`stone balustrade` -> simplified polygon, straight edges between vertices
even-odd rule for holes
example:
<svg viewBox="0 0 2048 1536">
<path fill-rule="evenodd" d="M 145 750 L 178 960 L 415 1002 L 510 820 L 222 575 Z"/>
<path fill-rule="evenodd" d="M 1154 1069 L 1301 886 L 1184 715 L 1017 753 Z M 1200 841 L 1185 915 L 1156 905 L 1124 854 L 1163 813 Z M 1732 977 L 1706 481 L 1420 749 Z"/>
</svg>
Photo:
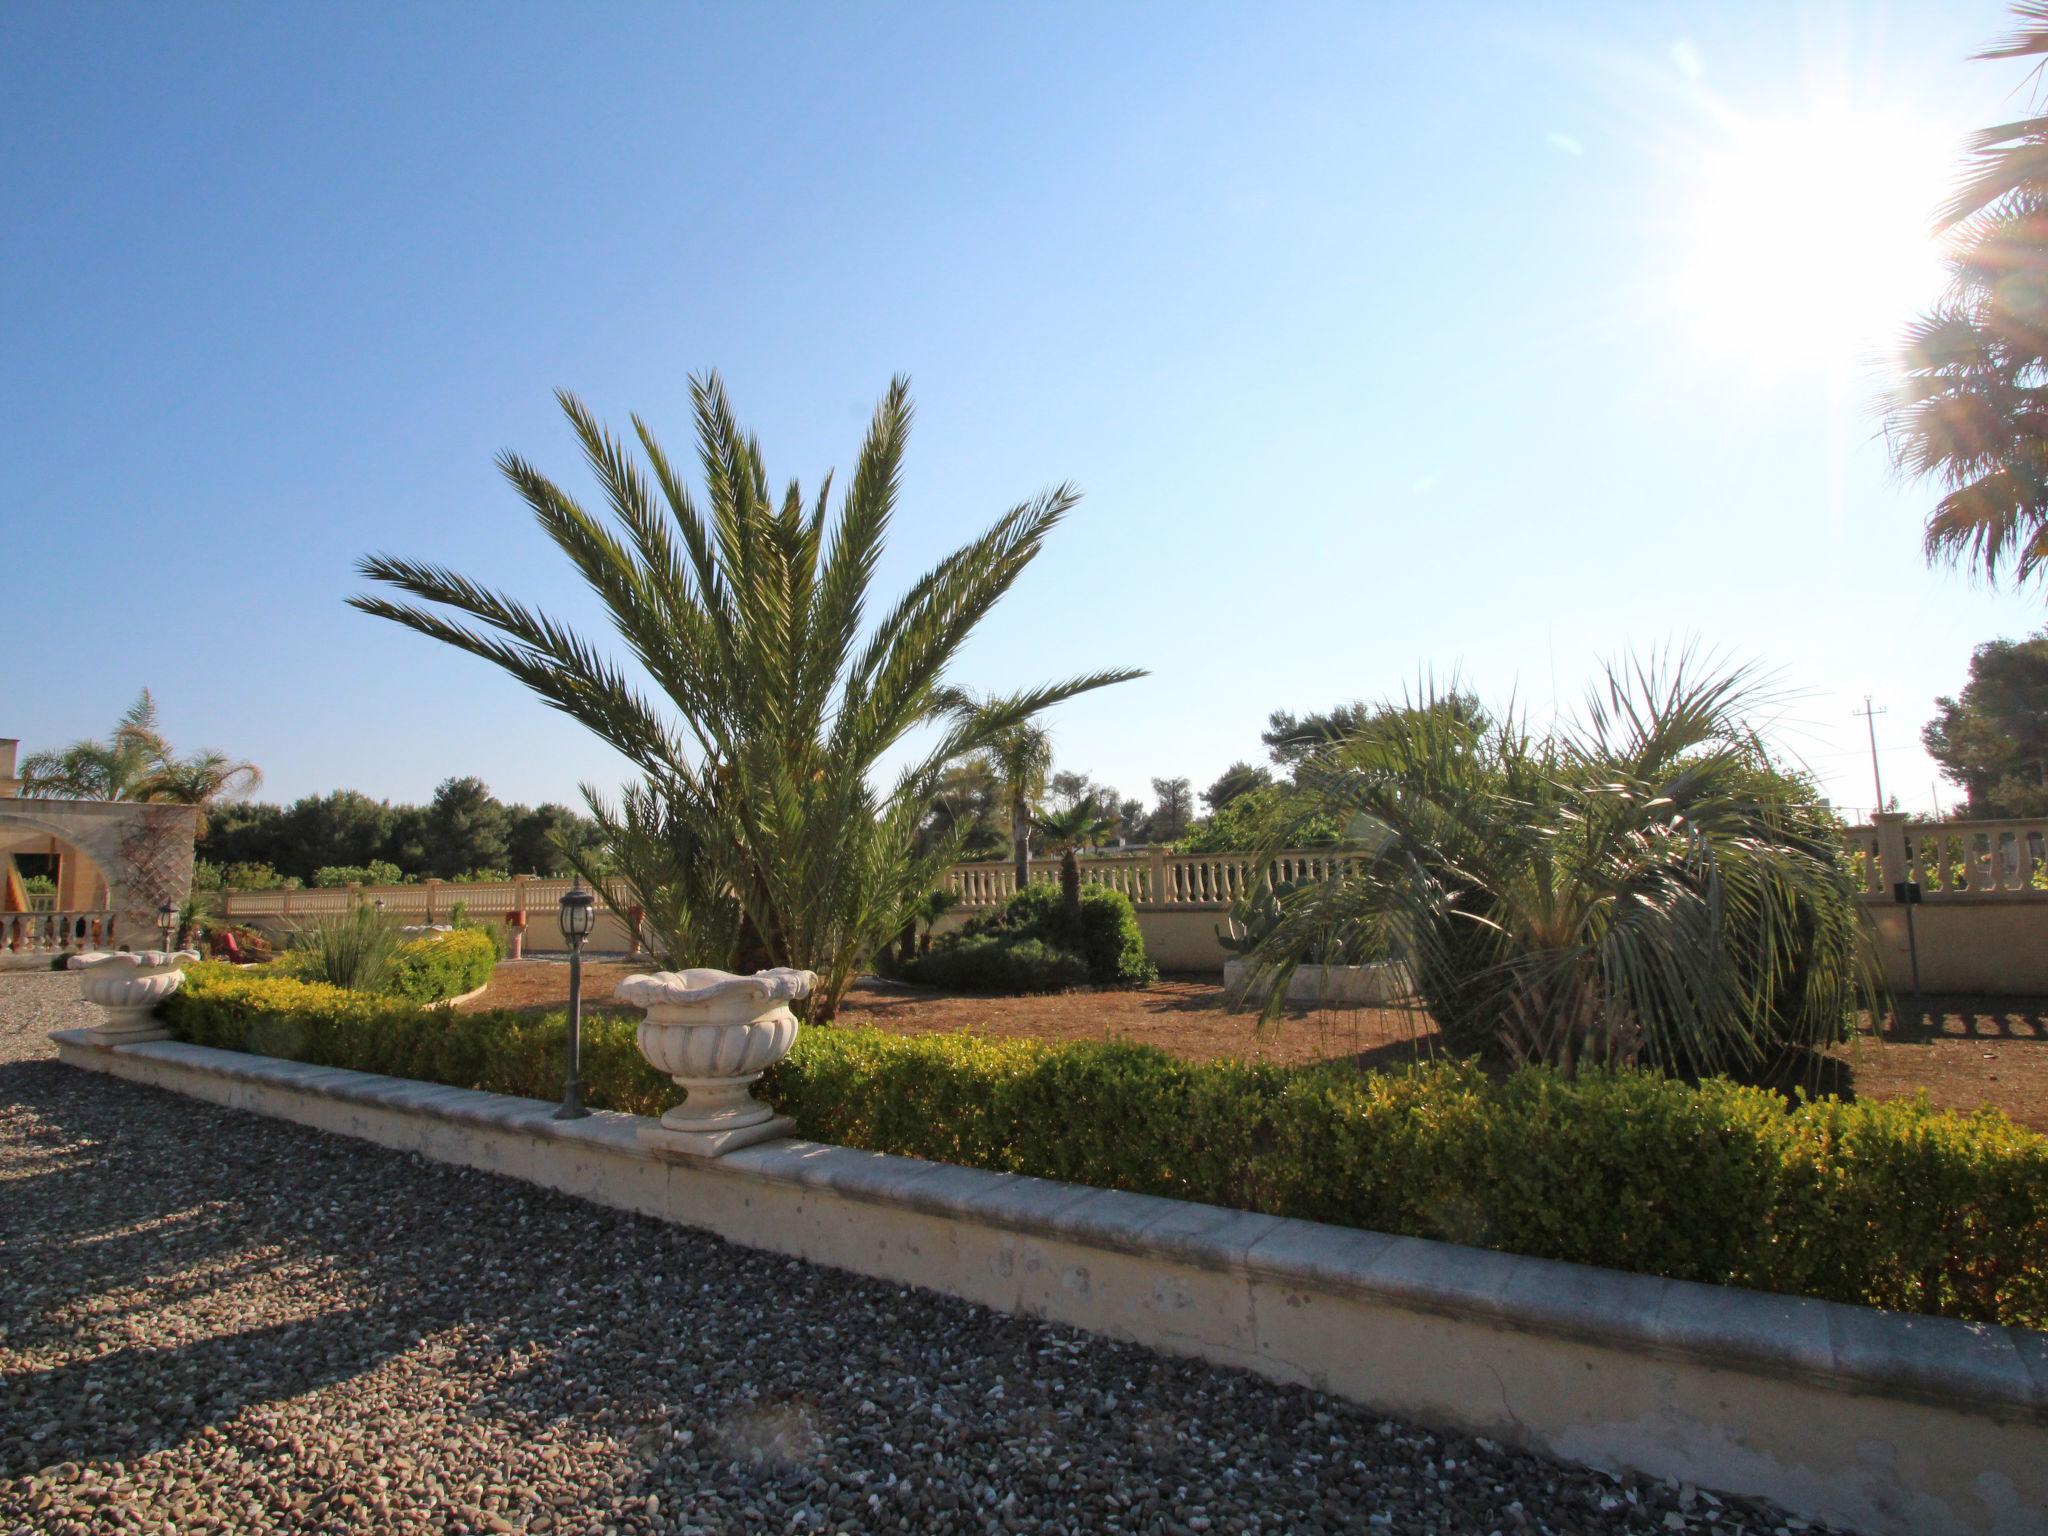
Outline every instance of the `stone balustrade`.
<svg viewBox="0 0 2048 1536">
<path fill-rule="evenodd" d="M 1991 896 L 2048 903 L 2048 819 L 1918 821 L 1885 813 L 1873 825 L 1850 828 L 1844 837 L 1858 884 L 1870 901 L 1890 901 L 1896 882 L 1917 880 L 1924 901 Z M 232 919 L 304 919 L 345 910 L 356 902 L 373 901 L 410 922 L 446 921 L 459 901 L 472 919 L 496 921 L 515 911 L 528 913 L 530 922 L 545 925 L 570 881 L 523 877 L 497 883 L 453 883 L 434 880 L 395 886 L 224 892 L 224 914 Z M 1227 909 L 1260 881 L 1254 856 L 1241 853 L 1183 854 L 1156 847 L 1085 854 L 1078 860 L 1082 881 L 1121 891 L 1138 907 Z M 941 881 L 967 911 L 999 906 L 1017 890 L 1014 864 L 1008 859 L 958 864 Z M 1290 849 L 1275 856 L 1264 876 L 1274 884 L 1324 878 L 1358 858 L 1356 850 Z M 1030 863 L 1031 882 L 1054 882 L 1059 878 L 1059 859 L 1037 857 Z M 630 900 L 622 881 L 612 881 L 611 899 L 623 908 Z"/>
<path fill-rule="evenodd" d="M 55 957 L 66 953 L 116 948 L 115 913 L 110 909 L 20 911 L 0 913 L 0 953 L 16 955 L 39 954 Z"/>
<path fill-rule="evenodd" d="M 1893 902 L 1895 886 L 1908 881 L 1919 884 L 1922 903 L 1991 898 L 2048 903 L 2048 818 L 1925 821 L 1911 819 L 1901 813 L 1881 813 L 1871 825 L 1852 828 L 1847 835 L 1852 865 L 1867 901 Z"/>
</svg>

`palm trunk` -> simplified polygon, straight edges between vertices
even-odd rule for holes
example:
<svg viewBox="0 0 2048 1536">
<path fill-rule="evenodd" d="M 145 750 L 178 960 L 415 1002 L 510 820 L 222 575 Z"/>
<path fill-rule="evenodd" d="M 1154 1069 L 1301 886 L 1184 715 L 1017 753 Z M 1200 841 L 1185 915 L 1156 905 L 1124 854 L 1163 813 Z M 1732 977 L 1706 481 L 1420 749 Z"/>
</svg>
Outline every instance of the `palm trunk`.
<svg viewBox="0 0 2048 1536">
<path fill-rule="evenodd" d="M 1078 851 L 1072 847 L 1063 851 L 1061 867 L 1061 887 L 1066 909 L 1078 933 L 1081 914 L 1080 877 L 1078 867 Z"/>
<path fill-rule="evenodd" d="M 1021 892 L 1028 885 L 1030 876 L 1029 823 L 1024 793 L 1020 788 L 1012 792 L 1011 817 L 1016 890 Z"/>
</svg>

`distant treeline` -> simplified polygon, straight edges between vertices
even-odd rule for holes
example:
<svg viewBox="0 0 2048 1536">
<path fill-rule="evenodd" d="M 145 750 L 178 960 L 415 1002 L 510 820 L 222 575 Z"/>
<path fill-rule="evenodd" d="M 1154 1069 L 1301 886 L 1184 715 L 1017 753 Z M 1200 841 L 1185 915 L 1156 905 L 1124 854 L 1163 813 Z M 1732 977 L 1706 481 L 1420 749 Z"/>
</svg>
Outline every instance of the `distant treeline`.
<svg viewBox="0 0 2048 1536">
<path fill-rule="evenodd" d="M 349 790 L 302 798 L 287 806 L 265 803 L 224 803 L 212 807 L 196 853 L 203 862 L 199 883 L 252 888 L 281 884 L 397 883 L 427 878 L 457 879 L 502 878 L 515 874 L 558 876 L 570 872 L 560 844 L 586 845 L 595 829 L 589 819 L 560 804 L 533 806 L 501 803 L 477 777 L 460 777 L 443 782 L 426 805 L 395 804 Z"/>
</svg>

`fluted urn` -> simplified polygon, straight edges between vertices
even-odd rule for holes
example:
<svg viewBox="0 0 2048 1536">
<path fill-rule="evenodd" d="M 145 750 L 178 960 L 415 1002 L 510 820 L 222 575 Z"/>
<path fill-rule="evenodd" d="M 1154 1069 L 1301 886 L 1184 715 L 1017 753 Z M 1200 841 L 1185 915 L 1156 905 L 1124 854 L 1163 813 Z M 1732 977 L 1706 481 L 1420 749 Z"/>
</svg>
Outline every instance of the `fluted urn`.
<svg viewBox="0 0 2048 1536">
<path fill-rule="evenodd" d="M 788 1005 L 809 995 L 817 979 L 812 972 L 780 968 L 743 976 L 709 968 L 629 976 L 615 988 L 615 999 L 646 1012 L 636 1035 L 646 1061 L 685 1090 L 685 1100 L 640 1133 L 642 1141 L 659 1150 L 708 1158 L 792 1133 L 794 1122 L 753 1097 L 751 1087 L 761 1074 L 790 1051 L 800 1025 Z"/>
<path fill-rule="evenodd" d="M 155 1016 L 155 1007 L 182 985 L 182 967 L 201 958 L 197 952 L 186 950 L 171 952 L 153 950 L 87 953 L 70 957 L 67 968 L 79 972 L 81 997 L 101 1008 L 103 1020 L 87 1032 L 99 1045 L 110 1046 L 171 1038 L 169 1030 Z"/>
</svg>

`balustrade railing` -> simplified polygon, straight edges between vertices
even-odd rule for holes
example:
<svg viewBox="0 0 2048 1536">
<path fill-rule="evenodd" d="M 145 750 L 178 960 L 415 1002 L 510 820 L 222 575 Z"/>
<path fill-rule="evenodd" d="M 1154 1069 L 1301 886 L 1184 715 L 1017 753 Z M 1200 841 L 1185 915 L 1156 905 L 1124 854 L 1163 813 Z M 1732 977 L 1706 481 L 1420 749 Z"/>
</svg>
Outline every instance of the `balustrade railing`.
<svg viewBox="0 0 2048 1536">
<path fill-rule="evenodd" d="M 61 911 L 0 912 L 0 951 L 15 953 L 46 953 L 54 955 L 115 947 L 115 913 L 108 908 Z"/>
<path fill-rule="evenodd" d="M 1918 885 L 1922 902 L 1997 896 L 2009 899 L 2048 901 L 2048 817 L 1983 820 L 1910 821 L 1903 815 L 1881 815 L 1873 825 L 1851 828 L 1847 837 L 1851 866 L 1867 900 L 1891 901 L 1895 885 L 1910 880 Z"/>
<path fill-rule="evenodd" d="M 1896 881 L 1917 880 L 1924 902 L 1995 895 L 2008 899 L 2048 901 L 2048 818 L 1972 821 L 1917 822 L 1887 814 L 1874 825 L 1848 829 L 1846 845 L 1857 884 L 1868 899 L 1889 901 Z M 1123 892 L 1136 906 L 1226 908 L 1265 882 L 1279 884 L 1327 878 L 1358 860 L 1357 850 L 1299 849 L 1278 853 L 1262 872 L 1249 854 L 1179 854 L 1158 848 L 1082 855 L 1078 861 L 1082 880 Z M 513 910 L 527 911 L 529 924 L 544 923 L 572 882 L 524 876 L 509 882 L 474 884 L 434 881 L 398 886 L 224 892 L 224 914 L 231 919 L 266 918 L 302 919 L 345 910 L 355 902 L 375 901 L 409 922 L 446 922 L 459 901 L 472 919 L 497 921 Z M 967 910 L 999 906 L 1016 891 L 1015 869 L 1008 859 L 955 865 L 941 880 Z M 1032 882 L 1058 881 L 1059 859 L 1039 857 L 1029 865 Z M 628 901 L 624 883 L 614 880 L 610 896 L 621 906 Z"/>
<path fill-rule="evenodd" d="M 1082 855 L 1077 862 L 1082 881 L 1119 890 L 1139 906 L 1227 908 L 1262 883 L 1257 858 L 1244 854 L 1175 854 L 1161 848 L 1129 853 Z M 1002 904 L 1017 890 L 1014 866 L 1009 860 L 956 865 L 944 878 L 944 887 L 957 895 L 963 908 L 985 908 Z M 1262 873 L 1273 884 L 1324 878 L 1353 861 L 1358 855 L 1328 848 L 1282 851 Z M 1035 858 L 1028 867 L 1032 883 L 1058 881 L 1060 864 L 1057 858 Z"/>
<path fill-rule="evenodd" d="M 408 885 L 326 887 L 223 892 L 223 916 L 229 920 L 260 918 L 308 919 L 343 912 L 360 903 L 373 903 L 408 923 L 447 923 L 458 904 L 472 920 L 500 921 L 513 910 L 527 912 L 529 923 L 549 921 L 562 896 L 571 888 L 572 880 L 522 877 L 506 882 L 476 883 L 430 880 Z M 625 883 L 616 879 L 609 883 L 611 898 L 622 905 L 627 901 Z"/>
</svg>

